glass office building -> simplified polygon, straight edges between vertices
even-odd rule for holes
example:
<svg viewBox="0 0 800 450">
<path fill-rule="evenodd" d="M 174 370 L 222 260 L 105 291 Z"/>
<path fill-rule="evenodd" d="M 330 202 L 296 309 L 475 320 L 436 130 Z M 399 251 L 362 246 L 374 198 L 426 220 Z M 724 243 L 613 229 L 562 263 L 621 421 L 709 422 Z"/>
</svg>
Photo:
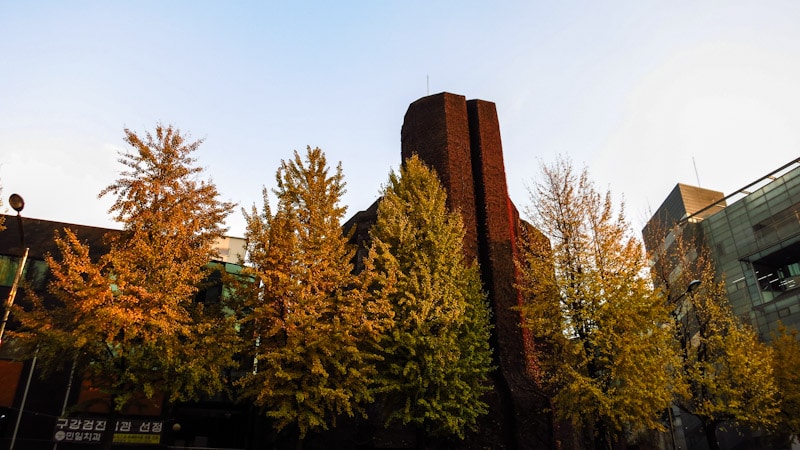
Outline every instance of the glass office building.
<svg viewBox="0 0 800 450">
<path fill-rule="evenodd" d="M 724 279 L 729 299 L 735 314 L 750 322 L 763 340 L 768 341 L 780 322 L 788 326 L 800 329 L 800 162 L 799 158 L 724 198 L 720 192 L 679 184 L 667 198 L 644 229 L 646 247 L 651 250 L 654 245 L 669 245 L 671 232 L 654 240 L 652 231 L 656 223 L 665 224 L 668 231 L 676 225 L 699 226 L 706 244 L 711 250 L 718 274 Z"/>
<path fill-rule="evenodd" d="M 771 331 L 776 330 L 779 321 L 788 326 L 800 329 L 800 167 L 796 167 L 781 175 L 767 177 L 763 186 L 747 194 L 702 222 L 707 241 L 711 248 L 718 272 L 723 275 L 730 302 L 736 315 L 747 318 L 759 333 L 763 340 L 769 340 Z"/>
</svg>

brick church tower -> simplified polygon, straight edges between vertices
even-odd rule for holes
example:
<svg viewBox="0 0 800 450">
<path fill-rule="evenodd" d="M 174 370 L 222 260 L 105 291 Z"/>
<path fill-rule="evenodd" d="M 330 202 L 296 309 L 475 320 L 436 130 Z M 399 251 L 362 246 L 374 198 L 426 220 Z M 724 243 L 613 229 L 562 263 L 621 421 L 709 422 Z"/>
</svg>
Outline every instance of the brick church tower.
<svg viewBox="0 0 800 450">
<path fill-rule="evenodd" d="M 464 96 L 442 93 L 418 99 L 408 107 L 401 133 L 402 153 L 403 160 L 415 154 L 436 171 L 448 193 L 449 208 L 461 212 L 466 231 L 464 250 L 467 257 L 477 257 L 485 289 L 488 293 L 494 322 L 492 347 L 498 368 L 493 378 L 494 387 L 489 413 L 481 424 L 481 434 L 493 441 L 482 444 L 499 444 L 507 448 L 523 448 L 540 449 L 552 447 L 550 422 L 541 411 L 544 400 L 532 377 L 531 368 L 533 355 L 530 338 L 521 326 L 523 322 L 521 313 L 513 308 L 521 304 L 521 297 L 516 288 L 517 272 L 514 263 L 517 251 L 517 237 L 523 228 L 531 234 L 539 232 L 520 220 L 518 212 L 508 195 L 497 111 L 494 103 L 481 100 L 466 100 Z"/>
<path fill-rule="evenodd" d="M 464 443 L 466 448 L 554 449 L 552 422 L 543 410 L 549 405 L 531 375 L 535 365 L 530 337 L 522 327 L 523 320 L 520 312 L 514 309 L 521 304 L 522 298 L 515 287 L 518 275 L 515 266 L 518 234 L 523 231 L 538 239 L 544 239 L 543 235 L 519 218 L 518 212 L 508 196 L 498 119 L 495 104 L 481 100 L 466 100 L 464 96 L 448 93 L 441 93 L 422 98 L 411 104 L 407 110 L 401 132 L 402 160 L 414 154 L 435 170 L 448 194 L 448 207 L 461 214 L 465 228 L 464 254 L 469 258 L 478 258 L 484 289 L 488 292 L 494 326 L 491 344 L 497 369 L 491 380 L 493 388 L 487 399 L 490 412 L 479 420 L 479 435 Z M 360 243 L 368 239 L 368 230 L 375 220 L 379 201 L 366 210 L 359 212 L 345 224 L 344 229 L 349 230 L 355 225 L 354 239 Z"/>
</svg>

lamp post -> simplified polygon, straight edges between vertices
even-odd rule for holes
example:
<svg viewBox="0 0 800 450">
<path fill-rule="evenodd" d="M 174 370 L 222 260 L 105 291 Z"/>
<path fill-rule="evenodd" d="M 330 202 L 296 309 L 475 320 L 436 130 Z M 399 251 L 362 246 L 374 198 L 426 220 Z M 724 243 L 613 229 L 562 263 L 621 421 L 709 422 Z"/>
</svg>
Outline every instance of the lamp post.
<svg viewBox="0 0 800 450">
<path fill-rule="evenodd" d="M 5 309 L 2 322 L 0 326 L 0 346 L 2 345 L 4 334 L 11 308 L 13 304 L 19 284 L 29 252 L 29 248 L 25 246 L 24 232 L 21 213 L 25 205 L 24 200 L 20 195 L 15 193 L 9 197 L 9 204 L 17 213 L 18 226 L 20 234 L 20 241 L 24 251 L 16 271 L 13 283 L 7 299 L 5 303 Z M 9 448 L 9 450 L 13 450 L 17 435 L 21 419 L 25 406 L 33 372 L 36 364 L 36 356 L 35 354 L 30 367 L 26 384 L 17 417 Z"/>
<path fill-rule="evenodd" d="M 5 303 L 4 313 L 2 323 L 0 326 L 0 346 L 2 346 L 4 334 L 11 308 L 13 304 L 22 274 L 29 252 L 29 248 L 25 246 L 24 233 L 21 216 L 21 212 L 24 208 L 24 201 L 22 197 L 16 193 L 9 196 L 9 204 L 17 213 L 18 226 L 20 234 L 20 241 L 24 251 L 16 271 L 15 275 L 9 295 Z"/>
<path fill-rule="evenodd" d="M 701 284 L 702 284 L 701 280 L 695 279 L 690 282 L 687 287 L 686 291 L 682 296 L 687 294 L 691 295 L 698 290 Z"/>
<path fill-rule="evenodd" d="M 685 291 L 674 300 L 675 304 L 676 303 L 688 294 L 690 296 L 694 294 L 699 288 L 702 283 L 701 280 L 696 279 L 689 282 Z"/>
<path fill-rule="evenodd" d="M 673 302 L 676 304 L 676 308 L 679 307 L 683 310 L 683 304 L 678 305 L 681 299 L 688 294 L 691 298 L 699 288 L 702 283 L 700 280 L 696 279 L 689 282 L 685 291 L 678 296 Z M 675 426 L 673 414 L 673 405 L 671 404 L 668 408 L 668 416 L 670 424 L 670 431 L 673 447 L 675 450 L 679 449 L 675 432 Z M 682 329 L 681 344 L 685 348 L 686 332 L 685 327 L 681 326 Z M 673 311 L 673 315 L 677 326 L 680 319 L 679 315 Z"/>
<path fill-rule="evenodd" d="M 695 279 L 689 282 L 685 291 L 674 300 L 676 307 L 680 307 L 682 314 L 685 306 L 679 301 L 684 297 L 688 295 L 691 304 L 690 305 L 693 311 L 698 328 L 699 326 L 699 319 L 697 316 L 697 311 L 694 302 L 693 294 L 697 291 L 702 283 L 700 280 Z M 689 319 L 687 318 L 685 323 L 681 324 L 683 334 L 682 339 L 682 345 L 686 346 L 686 340 L 689 332 L 688 328 L 691 324 Z M 682 315 L 680 316 L 676 313 L 675 315 L 676 321 L 680 320 L 682 322 Z"/>
</svg>

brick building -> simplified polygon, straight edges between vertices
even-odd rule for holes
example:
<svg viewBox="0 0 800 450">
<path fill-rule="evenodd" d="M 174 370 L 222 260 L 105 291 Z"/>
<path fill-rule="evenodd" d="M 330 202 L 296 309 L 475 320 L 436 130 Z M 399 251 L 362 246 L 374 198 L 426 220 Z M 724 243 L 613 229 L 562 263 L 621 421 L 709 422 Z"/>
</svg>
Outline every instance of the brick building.
<svg viewBox="0 0 800 450">
<path fill-rule="evenodd" d="M 481 100 L 467 100 L 464 96 L 448 93 L 441 93 L 422 98 L 411 104 L 407 110 L 401 132 L 401 156 L 403 160 L 415 154 L 435 170 L 448 194 L 448 207 L 460 213 L 465 227 L 464 251 L 466 256 L 478 260 L 485 289 L 488 293 L 494 322 L 492 346 L 497 367 L 492 380 L 493 390 L 489 399 L 490 411 L 480 424 L 481 434 L 474 447 L 547 449 L 553 447 L 553 432 L 551 419 L 542 412 L 547 404 L 532 376 L 535 364 L 532 356 L 531 339 L 522 326 L 522 315 L 516 308 L 522 300 L 515 286 L 517 279 L 515 264 L 518 236 L 523 232 L 544 236 L 520 219 L 518 211 L 508 195 L 498 117 L 495 104 Z M 369 208 L 354 215 L 345 225 L 345 230 L 356 226 L 355 239 L 362 242 L 368 239 L 369 226 L 374 223 L 378 201 Z"/>
</svg>

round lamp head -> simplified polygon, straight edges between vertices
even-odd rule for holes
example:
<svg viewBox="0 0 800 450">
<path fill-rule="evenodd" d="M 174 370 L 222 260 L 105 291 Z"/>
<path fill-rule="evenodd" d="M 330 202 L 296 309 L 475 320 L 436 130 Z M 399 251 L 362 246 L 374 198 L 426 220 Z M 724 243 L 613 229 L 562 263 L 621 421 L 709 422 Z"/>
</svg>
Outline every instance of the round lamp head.
<svg viewBox="0 0 800 450">
<path fill-rule="evenodd" d="M 18 213 L 22 211 L 24 207 L 24 202 L 23 198 L 19 195 L 15 193 L 16 194 L 12 194 L 9 198 L 9 203 L 12 208 L 13 209 Z"/>
<path fill-rule="evenodd" d="M 701 282 L 700 280 L 693 280 L 688 284 L 687 289 L 688 294 L 692 294 L 700 288 Z"/>
</svg>

